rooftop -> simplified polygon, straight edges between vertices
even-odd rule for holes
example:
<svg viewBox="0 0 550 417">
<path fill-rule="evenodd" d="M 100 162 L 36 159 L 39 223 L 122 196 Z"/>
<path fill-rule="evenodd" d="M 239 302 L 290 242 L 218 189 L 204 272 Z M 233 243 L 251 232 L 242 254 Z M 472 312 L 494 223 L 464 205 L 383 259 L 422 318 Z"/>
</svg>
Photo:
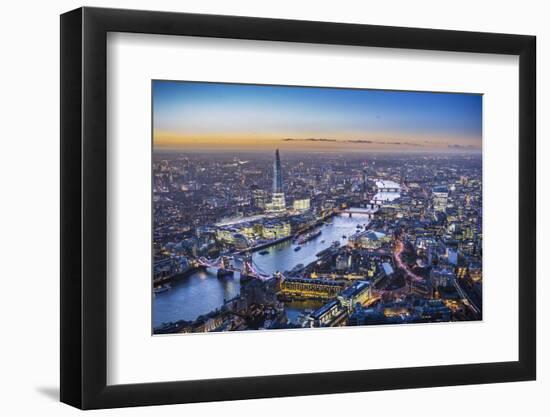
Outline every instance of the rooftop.
<svg viewBox="0 0 550 417">
<path fill-rule="evenodd" d="M 344 290 L 340 295 L 345 298 L 350 298 L 360 293 L 366 289 L 370 286 L 370 282 L 366 281 L 356 281 L 354 284 Z"/>
<path fill-rule="evenodd" d="M 447 186 L 437 186 L 432 189 L 432 191 L 435 193 L 448 193 L 448 189 Z"/>
<path fill-rule="evenodd" d="M 338 305 L 338 300 L 334 300 L 330 302 L 326 304 L 325 304 L 311 314 L 310 316 L 315 319 L 318 319 L 326 313 L 333 308 Z"/>
</svg>

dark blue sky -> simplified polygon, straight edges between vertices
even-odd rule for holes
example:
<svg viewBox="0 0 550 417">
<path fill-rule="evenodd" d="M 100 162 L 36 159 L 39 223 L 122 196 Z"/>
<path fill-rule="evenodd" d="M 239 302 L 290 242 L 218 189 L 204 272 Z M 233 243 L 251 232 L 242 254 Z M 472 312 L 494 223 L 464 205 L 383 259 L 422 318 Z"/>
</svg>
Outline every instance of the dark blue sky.
<svg viewBox="0 0 550 417">
<path fill-rule="evenodd" d="M 247 146 L 251 140 L 271 146 L 274 141 L 290 138 L 297 141 L 314 138 L 330 139 L 343 143 L 347 141 L 371 141 L 382 147 L 395 147 L 397 143 L 413 147 L 460 148 L 480 149 L 482 130 L 482 95 L 329 88 L 249 85 L 241 84 L 153 81 L 154 130 L 160 145 L 164 142 L 178 143 L 178 136 L 183 145 L 195 137 L 193 143 L 198 146 L 201 140 L 208 142 L 218 140 L 233 141 L 235 146 Z"/>
</svg>

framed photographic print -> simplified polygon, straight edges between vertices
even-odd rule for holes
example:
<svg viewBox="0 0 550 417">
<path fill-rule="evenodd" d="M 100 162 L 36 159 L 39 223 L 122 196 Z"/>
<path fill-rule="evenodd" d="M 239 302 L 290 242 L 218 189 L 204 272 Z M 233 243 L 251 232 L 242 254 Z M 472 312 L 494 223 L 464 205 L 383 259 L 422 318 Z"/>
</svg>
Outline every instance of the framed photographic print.
<svg viewBox="0 0 550 417">
<path fill-rule="evenodd" d="M 146 11 L 82 8 L 61 15 L 61 401 L 85 409 L 531 380 L 536 376 L 535 327 L 535 38 L 531 36 Z"/>
</svg>

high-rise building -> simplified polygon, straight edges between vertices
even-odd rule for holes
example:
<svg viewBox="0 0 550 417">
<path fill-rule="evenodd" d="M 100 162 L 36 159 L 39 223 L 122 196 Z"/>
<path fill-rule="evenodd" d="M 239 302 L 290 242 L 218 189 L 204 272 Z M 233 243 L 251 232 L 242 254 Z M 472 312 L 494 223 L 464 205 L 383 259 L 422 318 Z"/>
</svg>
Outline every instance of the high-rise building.
<svg viewBox="0 0 550 417">
<path fill-rule="evenodd" d="M 271 212 L 281 212 L 285 211 L 286 207 L 286 203 L 283 184 L 282 175 L 282 170 L 281 166 L 279 150 L 277 148 L 275 155 L 274 167 L 273 178 L 273 188 L 272 199 L 271 203 L 266 205 L 267 210 Z"/>
<path fill-rule="evenodd" d="M 280 158 L 279 150 L 277 148 L 275 155 L 274 167 L 273 188 L 273 194 L 279 193 L 283 193 L 283 189 L 282 172 Z"/>
<path fill-rule="evenodd" d="M 433 188 L 432 192 L 433 194 L 433 206 L 435 211 L 445 212 L 447 208 L 448 190 L 446 186 L 438 186 Z"/>
</svg>

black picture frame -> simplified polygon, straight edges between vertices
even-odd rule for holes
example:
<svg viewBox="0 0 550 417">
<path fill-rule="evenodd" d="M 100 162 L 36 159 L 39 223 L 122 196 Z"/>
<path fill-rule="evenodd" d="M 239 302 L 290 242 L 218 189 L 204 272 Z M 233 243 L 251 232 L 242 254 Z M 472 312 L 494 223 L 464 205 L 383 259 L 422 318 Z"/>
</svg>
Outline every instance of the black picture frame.
<svg viewBox="0 0 550 417">
<path fill-rule="evenodd" d="M 303 21 L 146 11 L 93 8 L 84 7 L 61 15 L 61 371 L 61 401 L 81 409 L 89 409 L 289 396 L 533 380 L 536 376 L 536 261 L 536 146 L 535 142 L 536 74 L 536 38 L 531 36 Z M 107 386 L 107 274 L 107 172 L 106 49 L 108 32 L 122 32 L 328 44 L 517 55 L 519 59 L 519 308 L 519 361 L 489 363 L 250 377 Z"/>
</svg>

